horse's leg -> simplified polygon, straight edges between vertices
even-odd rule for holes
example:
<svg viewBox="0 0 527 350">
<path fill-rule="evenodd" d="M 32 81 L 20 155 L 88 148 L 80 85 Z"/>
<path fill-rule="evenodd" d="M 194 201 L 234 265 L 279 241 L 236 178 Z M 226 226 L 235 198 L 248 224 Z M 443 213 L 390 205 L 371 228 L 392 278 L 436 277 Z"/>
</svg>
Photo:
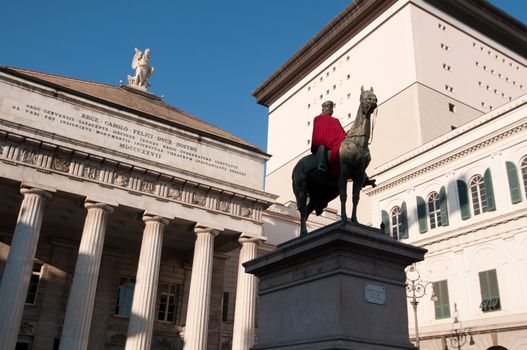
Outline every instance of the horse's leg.
<svg viewBox="0 0 527 350">
<path fill-rule="evenodd" d="M 300 236 L 304 236 L 307 235 L 307 229 L 306 224 L 308 212 L 307 211 L 307 186 L 306 179 L 301 177 L 300 178 L 294 174 L 293 185 L 293 189 L 297 203 L 297 207 L 300 214 Z"/>
<path fill-rule="evenodd" d="M 343 162 L 341 162 L 340 167 L 340 173 L 338 185 L 339 187 L 339 194 L 341 205 L 341 221 L 342 225 L 346 225 L 347 221 L 346 207 L 347 195 L 347 189 L 348 169 Z"/>
<path fill-rule="evenodd" d="M 364 176 L 359 176 L 359 178 L 358 179 L 354 179 L 353 183 L 352 204 L 352 212 L 351 221 L 355 223 L 357 223 L 357 207 L 359 202 L 361 189 L 364 182 Z"/>
</svg>

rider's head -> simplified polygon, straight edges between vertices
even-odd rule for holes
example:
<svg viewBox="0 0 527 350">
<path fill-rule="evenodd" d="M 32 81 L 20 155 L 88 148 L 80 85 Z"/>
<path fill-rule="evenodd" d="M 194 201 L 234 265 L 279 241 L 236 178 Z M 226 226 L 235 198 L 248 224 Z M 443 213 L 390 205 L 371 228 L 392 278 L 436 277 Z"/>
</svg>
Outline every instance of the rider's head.
<svg viewBox="0 0 527 350">
<path fill-rule="evenodd" d="M 335 105 L 333 102 L 328 100 L 329 101 L 325 101 L 322 105 L 322 113 L 328 115 L 332 115 L 333 113 L 333 109 Z"/>
</svg>

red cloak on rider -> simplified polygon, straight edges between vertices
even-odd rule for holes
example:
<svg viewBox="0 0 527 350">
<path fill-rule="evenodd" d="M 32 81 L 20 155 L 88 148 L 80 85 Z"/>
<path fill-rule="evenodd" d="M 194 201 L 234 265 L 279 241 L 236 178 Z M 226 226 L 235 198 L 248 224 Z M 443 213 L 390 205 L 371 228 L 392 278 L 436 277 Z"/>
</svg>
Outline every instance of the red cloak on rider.
<svg viewBox="0 0 527 350">
<path fill-rule="evenodd" d="M 338 119 L 326 114 L 322 114 L 315 117 L 313 124 L 313 132 L 311 142 L 311 152 L 316 154 L 318 146 L 322 145 L 331 150 L 329 155 L 330 173 L 334 176 L 338 176 L 339 170 L 339 148 L 346 135 L 346 133 L 342 127 Z"/>
</svg>

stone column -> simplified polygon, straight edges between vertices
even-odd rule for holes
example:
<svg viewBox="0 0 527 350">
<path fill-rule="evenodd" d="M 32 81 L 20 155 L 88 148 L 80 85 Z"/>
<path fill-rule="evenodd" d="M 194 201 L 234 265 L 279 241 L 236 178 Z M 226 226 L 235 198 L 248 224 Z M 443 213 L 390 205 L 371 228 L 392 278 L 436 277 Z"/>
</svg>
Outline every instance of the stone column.
<svg viewBox="0 0 527 350">
<path fill-rule="evenodd" d="M 52 198 L 51 194 L 43 190 L 35 188 L 21 188 L 21 192 L 24 197 L 21 206 L 7 261 L 5 267 L 0 288 L 0 349 L 11 350 L 15 349 L 31 274 L 42 222 L 45 203 Z"/>
<path fill-rule="evenodd" d="M 145 223 L 139 260 L 133 299 L 125 349 L 128 350 L 147 350 L 151 348 L 152 337 L 155 314 L 155 306 L 157 291 L 164 228 L 168 223 L 167 219 L 156 216 L 143 216 Z"/>
<path fill-rule="evenodd" d="M 97 284 L 103 249 L 107 221 L 109 214 L 113 213 L 113 208 L 106 204 L 100 203 L 86 202 L 87 213 L 84 226 L 74 275 L 66 310 L 65 318 L 60 343 L 60 350 L 80 350 L 87 349 Z"/>
<path fill-rule="evenodd" d="M 240 252 L 236 294 L 235 313 L 233 331 L 232 350 L 248 350 L 254 345 L 255 325 L 256 298 L 257 294 L 257 285 L 258 281 L 256 276 L 251 274 L 247 274 L 242 264 L 257 257 L 257 247 L 262 241 L 260 239 L 242 235 L 239 240 L 242 245 Z"/>
<path fill-rule="evenodd" d="M 214 237 L 220 233 L 217 230 L 200 226 L 196 226 L 194 230 L 197 236 L 195 244 L 194 251 L 187 315 L 184 338 L 184 350 L 202 350 L 207 349 L 207 340 L 209 316 L 210 295 L 210 291 L 212 275 L 212 268 L 214 248 Z"/>
</svg>

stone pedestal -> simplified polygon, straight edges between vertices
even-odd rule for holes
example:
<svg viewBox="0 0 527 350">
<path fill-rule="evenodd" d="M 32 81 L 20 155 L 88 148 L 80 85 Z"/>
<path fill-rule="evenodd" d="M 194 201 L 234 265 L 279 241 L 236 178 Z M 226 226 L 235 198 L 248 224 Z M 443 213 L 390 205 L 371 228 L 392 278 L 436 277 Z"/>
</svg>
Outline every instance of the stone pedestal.
<svg viewBox="0 0 527 350">
<path fill-rule="evenodd" d="M 245 263 L 246 271 L 260 278 L 259 291 L 258 340 L 253 349 L 296 349 L 300 350 L 321 349 L 385 350 L 392 349 L 416 349 L 409 341 L 404 267 L 424 259 L 425 249 L 401 243 L 386 236 L 380 230 L 360 225 L 341 226 L 338 222 L 313 232 L 308 236 L 289 241 L 281 245 L 272 253 Z"/>
</svg>

